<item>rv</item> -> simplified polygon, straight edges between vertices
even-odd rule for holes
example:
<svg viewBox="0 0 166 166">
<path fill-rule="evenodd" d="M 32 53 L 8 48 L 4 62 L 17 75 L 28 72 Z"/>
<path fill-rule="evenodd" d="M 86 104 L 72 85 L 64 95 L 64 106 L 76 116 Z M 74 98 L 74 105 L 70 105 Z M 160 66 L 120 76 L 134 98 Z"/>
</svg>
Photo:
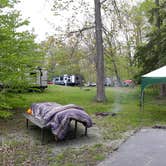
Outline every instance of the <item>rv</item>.
<svg viewBox="0 0 166 166">
<path fill-rule="evenodd" d="M 38 89 L 45 90 L 43 89 L 47 88 L 47 71 L 41 68 L 39 68 L 35 69 L 33 72 L 27 73 L 24 74 L 25 78 L 21 78 L 26 80 L 24 81 L 27 82 L 27 85 L 24 87 L 30 89 L 30 90 L 34 89 Z M 12 88 L 16 89 L 20 87 L 19 86 L 17 87 L 18 86 L 13 87 L 10 82 L 8 85 L 8 83 L 4 84 L 5 83 L 0 82 L 0 90 L 4 88 Z"/>
<path fill-rule="evenodd" d="M 43 89 L 47 88 L 47 71 L 43 69 L 39 68 L 37 68 L 37 69 L 30 73 L 29 79 L 27 79 L 31 82 L 29 82 L 32 86 L 32 88 L 36 88 Z"/>
<path fill-rule="evenodd" d="M 53 78 L 53 83 L 57 85 L 64 85 L 69 86 L 67 85 L 72 86 L 78 86 L 82 85 L 83 79 L 83 77 L 82 76 L 77 74 L 78 75 L 69 75 L 65 74 L 61 76 L 57 76 Z"/>
</svg>

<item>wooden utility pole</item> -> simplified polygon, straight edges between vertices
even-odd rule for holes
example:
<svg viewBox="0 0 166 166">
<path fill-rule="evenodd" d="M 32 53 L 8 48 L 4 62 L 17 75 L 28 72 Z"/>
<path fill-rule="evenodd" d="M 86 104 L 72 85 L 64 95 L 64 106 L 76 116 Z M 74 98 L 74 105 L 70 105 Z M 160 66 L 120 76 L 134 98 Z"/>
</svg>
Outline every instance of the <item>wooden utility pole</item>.
<svg viewBox="0 0 166 166">
<path fill-rule="evenodd" d="M 94 0 L 95 8 L 95 25 L 96 41 L 96 62 L 97 78 L 97 90 L 96 101 L 99 102 L 104 102 L 106 99 L 105 95 L 104 78 L 105 78 L 104 73 L 104 62 L 103 47 L 102 30 L 101 12 L 101 5 L 100 0 Z"/>
</svg>

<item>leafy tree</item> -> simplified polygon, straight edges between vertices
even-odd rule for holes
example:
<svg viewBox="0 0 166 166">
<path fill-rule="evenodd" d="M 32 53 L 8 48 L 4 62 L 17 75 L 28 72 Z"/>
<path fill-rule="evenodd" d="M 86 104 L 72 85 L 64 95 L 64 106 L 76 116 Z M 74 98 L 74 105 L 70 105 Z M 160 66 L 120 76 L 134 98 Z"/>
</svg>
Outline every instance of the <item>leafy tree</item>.
<svg viewBox="0 0 166 166">
<path fill-rule="evenodd" d="M 47 64 L 47 68 L 49 73 L 49 79 L 52 79 L 55 75 L 72 74 L 82 74 L 81 71 L 81 64 L 83 58 L 84 60 L 84 55 L 82 50 L 78 47 L 77 42 L 77 38 L 73 37 L 69 38 L 65 43 L 58 39 L 54 38 L 56 37 L 50 36 L 47 40 L 42 43 L 46 53 L 45 60 Z"/>
<path fill-rule="evenodd" d="M 16 2 L 15 0 L 1 0 L 0 3 L 0 82 L 1 88 L 3 85 L 3 89 L 1 89 L 0 94 L 0 109 L 3 108 L 11 108 L 6 104 L 5 99 L 6 89 L 19 89 L 21 90 L 30 85 L 31 83 L 29 79 L 29 73 L 33 71 L 41 62 L 42 53 L 41 50 L 38 45 L 34 41 L 35 36 L 29 32 L 27 31 L 22 31 L 24 32 L 18 31 L 20 27 L 28 25 L 28 21 L 20 19 L 20 15 L 19 12 L 14 10 L 13 7 Z"/>
<path fill-rule="evenodd" d="M 19 18 L 19 12 L 12 10 L 12 4 L 14 4 L 9 2 L 11 1 L 5 1 L 8 6 L 5 7 L 9 7 L 8 8 L 4 10 L 1 7 L 0 14 L 0 75 L 1 81 L 0 79 L 1 84 L 6 85 L 12 88 L 13 88 L 26 85 L 29 81 L 27 79 L 27 73 L 35 69 L 34 68 L 39 64 L 41 52 L 38 46 L 34 41 L 35 36 L 27 31 L 21 32 L 18 31 L 18 28 L 22 26 L 28 25 L 28 21 L 26 20 L 24 21 Z"/>
<path fill-rule="evenodd" d="M 166 59 L 165 55 L 166 47 L 166 26 L 165 17 L 164 17 L 166 14 L 165 7 L 166 3 L 163 1 L 160 2 L 162 3 L 158 7 L 153 3 L 154 4 L 150 6 L 154 6 L 148 11 L 152 14 L 151 17 L 155 17 L 154 11 L 155 13 L 156 9 L 157 8 L 158 8 L 159 15 L 156 17 L 159 17 L 157 20 L 155 19 L 150 18 L 150 22 L 152 20 L 154 20 L 152 25 L 151 32 L 147 34 L 146 38 L 146 42 L 139 46 L 137 49 L 135 56 L 135 61 L 137 65 L 141 68 L 140 74 L 143 74 L 151 71 L 166 64 Z M 158 20 L 159 18 L 161 19 L 159 20 Z"/>
<path fill-rule="evenodd" d="M 101 1 L 99 0 L 94 0 L 95 8 L 95 26 L 93 24 L 93 28 L 95 27 L 96 31 L 96 37 L 95 35 L 96 41 L 96 69 L 97 75 L 96 73 L 97 81 L 97 91 L 96 100 L 100 102 L 106 101 L 105 100 L 106 96 L 105 98 L 104 81 L 104 62 L 102 37 L 102 33 L 101 14 L 100 10 L 101 8 Z M 70 0 L 66 0 L 62 1 L 58 1 L 60 2 L 55 1 L 54 6 L 54 10 L 59 13 L 65 10 L 68 11 L 66 10 L 72 9 L 72 10 L 74 14 L 68 21 L 68 25 L 70 25 L 67 29 L 68 33 L 72 31 L 76 26 L 77 28 L 82 30 L 79 30 L 80 34 L 81 34 L 83 30 L 88 30 L 87 25 L 91 25 L 91 23 L 87 23 L 87 21 L 84 21 L 86 22 L 82 24 L 86 26 L 87 27 L 79 28 L 81 26 L 77 24 L 78 20 L 78 11 L 81 15 L 81 13 L 84 13 L 85 16 L 90 11 L 86 2 L 87 1 L 82 0 L 75 2 L 77 1 Z M 80 36 L 81 35 L 76 35 L 77 39 L 76 39 L 78 42 L 78 39 Z M 80 20 L 79 23 L 81 22 Z M 73 26 L 74 24 L 74 28 Z"/>
</svg>

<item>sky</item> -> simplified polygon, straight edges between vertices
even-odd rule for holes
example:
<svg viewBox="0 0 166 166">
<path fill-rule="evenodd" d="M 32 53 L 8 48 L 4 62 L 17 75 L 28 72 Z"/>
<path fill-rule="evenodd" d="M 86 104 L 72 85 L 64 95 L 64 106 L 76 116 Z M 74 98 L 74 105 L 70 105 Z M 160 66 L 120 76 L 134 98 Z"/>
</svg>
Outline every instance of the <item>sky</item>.
<svg viewBox="0 0 166 166">
<path fill-rule="evenodd" d="M 28 27 L 24 27 L 21 29 L 19 30 L 30 30 L 30 32 L 33 28 L 34 33 L 37 37 L 36 36 L 36 41 L 39 42 L 45 39 L 47 35 L 48 36 L 51 35 L 56 34 L 56 29 L 60 24 L 62 29 L 64 27 L 67 25 L 66 18 L 65 19 L 64 15 L 69 17 L 70 16 L 70 12 L 62 14 L 61 17 L 55 17 L 54 13 L 51 9 L 53 5 L 53 0 L 20 0 L 20 3 L 15 6 L 16 9 L 20 11 L 23 19 L 28 19 L 30 23 Z M 93 0 L 87 0 L 85 1 L 90 1 L 92 5 Z M 135 1 L 142 1 L 140 0 L 132 0 Z M 83 17 L 83 14 L 82 16 L 80 15 L 79 17 Z"/>
<path fill-rule="evenodd" d="M 48 4 L 46 0 L 20 0 L 20 3 L 15 6 L 16 9 L 20 11 L 23 19 L 28 19 L 30 23 L 28 27 L 24 27 L 21 29 L 25 30 L 26 29 L 31 31 L 33 29 L 35 34 L 37 35 L 37 41 L 45 40 L 46 34 L 52 35 L 50 34 L 54 34 L 54 30 L 50 22 L 50 21 L 54 21 L 54 18 L 55 20 L 52 10 L 51 12 L 51 8 L 53 4 L 49 3 Z M 60 20 L 59 21 L 60 23 Z"/>
</svg>

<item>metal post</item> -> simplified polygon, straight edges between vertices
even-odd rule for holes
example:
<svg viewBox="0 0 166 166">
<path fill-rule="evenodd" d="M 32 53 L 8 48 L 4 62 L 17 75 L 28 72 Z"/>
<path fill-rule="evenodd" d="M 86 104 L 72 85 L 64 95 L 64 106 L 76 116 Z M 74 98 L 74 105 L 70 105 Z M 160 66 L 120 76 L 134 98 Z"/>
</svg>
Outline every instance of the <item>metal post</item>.
<svg viewBox="0 0 166 166">
<path fill-rule="evenodd" d="M 144 91 L 142 89 L 141 93 L 140 104 L 140 109 L 141 111 L 144 110 Z"/>
</svg>

